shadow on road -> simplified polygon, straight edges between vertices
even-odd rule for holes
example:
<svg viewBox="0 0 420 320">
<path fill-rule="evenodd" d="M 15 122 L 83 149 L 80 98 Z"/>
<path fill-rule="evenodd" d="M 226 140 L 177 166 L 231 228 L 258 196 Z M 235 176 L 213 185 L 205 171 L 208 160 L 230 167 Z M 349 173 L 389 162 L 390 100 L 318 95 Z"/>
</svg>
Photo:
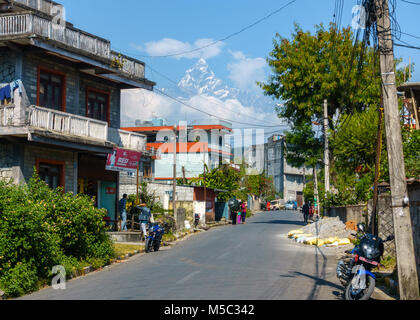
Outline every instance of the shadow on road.
<svg viewBox="0 0 420 320">
<path fill-rule="evenodd" d="M 251 224 L 276 224 L 293 225 L 306 226 L 306 225 L 303 221 L 299 221 L 281 220 L 270 220 L 272 221 L 267 221 L 251 222 Z"/>
</svg>

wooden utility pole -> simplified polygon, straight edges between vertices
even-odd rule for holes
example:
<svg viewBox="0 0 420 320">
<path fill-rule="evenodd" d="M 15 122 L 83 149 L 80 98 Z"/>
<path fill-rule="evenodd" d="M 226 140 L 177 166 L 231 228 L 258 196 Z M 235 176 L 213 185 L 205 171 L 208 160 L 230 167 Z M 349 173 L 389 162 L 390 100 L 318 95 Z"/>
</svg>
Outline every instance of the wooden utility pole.
<svg viewBox="0 0 420 320">
<path fill-rule="evenodd" d="M 391 198 L 393 214 L 395 239 L 397 259 L 400 298 L 403 300 L 415 300 L 420 299 L 418 278 L 414 253 L 413 232 L 409 206 L 405 201 L 408 196 L 405 171 L 400 120 L 396 86 L 395 65 L 388 0 L 374 0 L 377 23 L 378 44 L 380 57 L 380 66 L 382 82 L 382 94 L 384 105 L 384 112 L 386 136 L 391 189 Z"/>
<path fill-rule="evenodd" d="M 380 162 L 382 150 L 382 146 L 383 118 L 383 108 L 381 105 L 378 109 L 379 114 L 379 118 L 377 136 L 377 142 L 376 157 L 375 170 L 374 189 L 373 206 L 371 216 L 371 220 L 372 234 L 378 235 L 377 212 L 377 207 L 379 192 L 378 187 L 379 183 L 380 167 Z"/>
</svg>

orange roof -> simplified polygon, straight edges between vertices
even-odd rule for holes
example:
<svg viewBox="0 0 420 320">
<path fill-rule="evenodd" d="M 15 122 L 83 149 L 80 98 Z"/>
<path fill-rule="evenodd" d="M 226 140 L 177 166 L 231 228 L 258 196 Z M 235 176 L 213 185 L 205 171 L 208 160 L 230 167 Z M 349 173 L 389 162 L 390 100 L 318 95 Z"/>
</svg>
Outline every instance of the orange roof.
<svg viewBox="0 0 420 320">
<path fill-rule="evenodd" d="M 145 127 L 129 127 L 121 128 L 122 130 L 134 132 L 157 132 L 161 130 L 166 130 L 171 131 L 175 130 L 173 126 L 147 126 Z M 192 129 L 210 130 L 225 130 L 232 131 L 232 129 L 221 125 L 196 125 L 192 127 L 194 128 Z M 185 130 L 187 128 L 184 126 L 177 126 L 177 131 L 181 130 Z"/>
<path fill-rule="evenodd" d="M 176 152 L 178 153 L 197 152 L 209 152 L 208 143 L 200 142 L 189 142 L 187 143 L 177 143 L 177 148 Z M 160 149 L 162 153 L 173 153 L 174 149 L 173 147 L 173 143 L 169 142 L 167 143 L 147 143 L 147 149 L 150 150 L 153 146 L 156 150 Z"/>
</svg>

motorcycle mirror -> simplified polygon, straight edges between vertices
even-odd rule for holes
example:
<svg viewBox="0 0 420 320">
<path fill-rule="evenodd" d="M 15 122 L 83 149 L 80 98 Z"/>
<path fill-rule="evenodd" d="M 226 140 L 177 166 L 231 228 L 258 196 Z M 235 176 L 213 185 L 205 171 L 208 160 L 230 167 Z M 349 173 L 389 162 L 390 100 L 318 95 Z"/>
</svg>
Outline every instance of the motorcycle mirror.
<svg viewBox="0 0 420 320">
<path fill-rule="evenodd" d="M 364 233 L 366 230 L 366 225 L 363 223 L 359 223 L 357 226 L 358 231 Z"/>
</svg>

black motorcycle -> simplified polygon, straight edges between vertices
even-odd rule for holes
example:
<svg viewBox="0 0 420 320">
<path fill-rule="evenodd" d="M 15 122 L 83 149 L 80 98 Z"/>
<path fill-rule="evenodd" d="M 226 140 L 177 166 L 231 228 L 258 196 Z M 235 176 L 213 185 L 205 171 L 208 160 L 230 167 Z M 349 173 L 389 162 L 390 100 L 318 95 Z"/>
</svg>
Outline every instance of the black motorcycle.
<svg viewBox="0 0 420 320">
<path fill-rule="evenodd" d="M 145 252 L 148 253 L 152 251 L 152 249 L 155 251 L 159 251 L 164 233 L 165 233 L 164 229 L 156 223 L 152 223 L 149 227 L 149 234 L 145 242 Z"/>
<path fill-rule="evenodd" d="M 358 224 L 358 238 L 360 242 L 353 250 L 345 252 L 351 254 L 351 258 L 340 260 L 336 269 L 337 275 L 345 289 L 345 300 L 368 300 L 372 294 L 375 288 L 376 279 L 376 275 L 371 272 L 374 268 L 382 266 L 380 263 L 384 250 L 384 242 L 390 241 L 394 239 L 393 235 L 389 237 L 384 241 L 378 237 L 368 233 L 366 233 L 366 226 L 363 224 Z"/>
</svg>

